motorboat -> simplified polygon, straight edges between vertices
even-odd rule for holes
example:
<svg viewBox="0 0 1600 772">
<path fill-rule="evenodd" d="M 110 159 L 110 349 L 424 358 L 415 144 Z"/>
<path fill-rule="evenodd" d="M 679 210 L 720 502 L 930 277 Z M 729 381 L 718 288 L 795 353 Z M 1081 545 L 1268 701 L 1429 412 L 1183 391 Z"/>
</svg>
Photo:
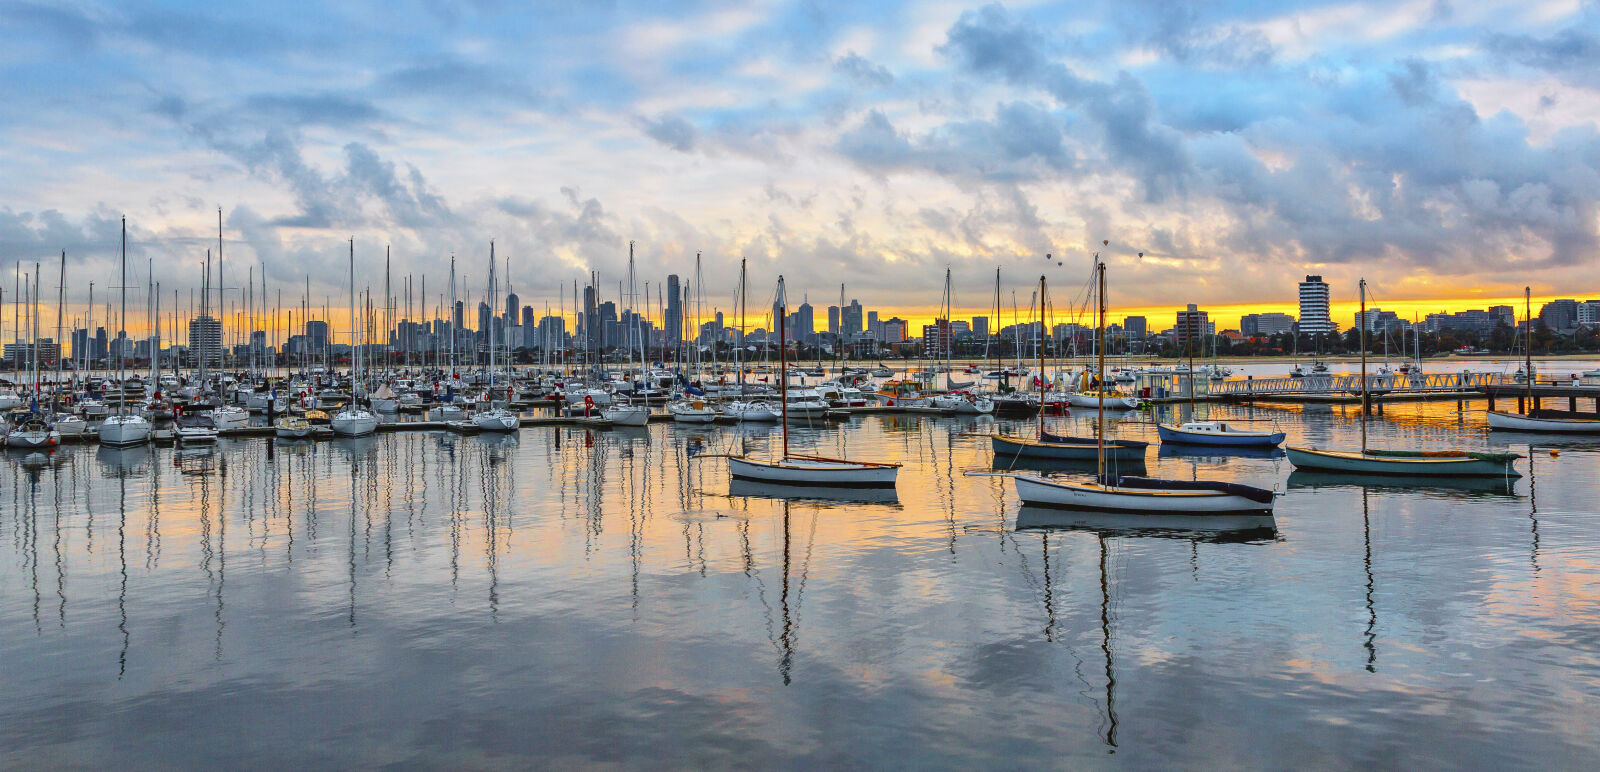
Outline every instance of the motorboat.
<svg viewBox="0 0 1600 772">
<path fill-rule="evenodd" d="M 218 428 L 213 418 L 209 415 L 202 413 L 182 415 L 174 421 L 174 431 L 177 441 L 187 444 L 216 442 L 218 436 Z"/>
<path fill-rule="evenodd" d="M 241 407 L 230 405 L 224 405 L 210 410 L 210 417 L 215 423 L 216 430 L 220 431 L 247 427 L 249 422 L 249 412 Z"/>
<path fill-rule="evenodd" d="M 88 422 L 82 417 L 69 413 L 56 413 L 53 420 L 54 428 L 62 438 L 79 438 L 88 431 Z"/>
<path fill-rule="evenodd" d="M 724 404 L 723 409 L 724 414 L 741 422 L 773 422 L 781 419 L 778 409 L 770 403 L 765 401 L 735 401 Z"/>
<path fill-rule="evenodd" d="M 1180 424 L 1158 424 L 1158 434 L 1162 442 L 1215 446 L 1262 447 L 1275 447 L 1285 439 L 1286 433 L 1236 428 L 1223 421 L 1191 421 Z"/>
<path fill-rule="evenodd" d="M 444 422 L 464 420 L 466 413 L 460 406 L 454 403 L 438 403 L 428 411 L 429 421 Z"/>
<path fill-rule="evenodd" d="M 788 420 L 819 420 L 825 418 L 830 406 L 819 394 L 811 390 L 789 390 L 786 397 L 784 412 Z"/>
<path fill-rule="evenodd" d="M 930 402 L 933 407 L 943 410 L 948 410 L 960 415 L 983 415 L 995 413 L 995 404 L 991 399 L 983 395 L 964 392 L 952 392 L 947 394 L 937 395 L 930 398 Z"/>
<path fill-rule="evenodd" d="M 719 415 L 718 411 L 703 400 L 695 399 L 676 400 L 668 404 L 667 409 L 674 422 L 683 423 L 706 424 L 713 423 Z"/>
<path fill-rule="evenodd" d="M 612 425 L 642 427 L 648 424 L 650 414 L 649 407 L 624 403 L 615 403 L 601 411 L 601 416 Z"/>
<path fill-rule="evenodd" d="M 303 439 L 311 436 L 314 431 L 313 425 L 303 417 L 287 416 L 277 420 L 274 425 L 274 430 L 276 437 L 284 439 Z"/>
</svg>

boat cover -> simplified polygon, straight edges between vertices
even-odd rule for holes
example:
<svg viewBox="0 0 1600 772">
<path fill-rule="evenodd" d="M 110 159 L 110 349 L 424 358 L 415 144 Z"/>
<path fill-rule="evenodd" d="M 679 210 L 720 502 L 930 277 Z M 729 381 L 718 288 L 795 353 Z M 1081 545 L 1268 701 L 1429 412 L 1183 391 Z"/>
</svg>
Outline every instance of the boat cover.
<svg viewBox="0 0 1600 772">
<path fill-rule="evenodd" d="M 1273 502 L 1273 491 L 1236 483 L 1209 481 L 1188 481 L 1129 476 L 1113 477 L 1107 474 L 1102 482 L 1108 485 L 1126 488 L 1161 490 L 1213 491 L 1240 496 L 1249 500 L 1264 504 Z"/>
</svg>

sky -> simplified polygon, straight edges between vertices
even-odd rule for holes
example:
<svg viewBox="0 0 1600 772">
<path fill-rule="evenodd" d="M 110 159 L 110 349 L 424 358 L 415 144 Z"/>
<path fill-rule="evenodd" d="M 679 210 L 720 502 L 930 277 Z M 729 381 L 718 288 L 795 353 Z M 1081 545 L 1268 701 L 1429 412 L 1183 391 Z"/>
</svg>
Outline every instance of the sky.
<svg viewBox="0 0 1600 772">
<path fill-rule="evenodd" d="M 1048 275 L 1058 318 L 1083 305 L 1094 253 L 1106 258 L 1110 306 L 1147 311 L 1158 329 L 1186 302 L 1214 308 L 1225 327 L 1243 310 L 1293 309 L 1297 282 L 1310 272 L 1326 276 L 1343 310 L 1365 276 L 1376 307 L 1436 310 L 1485 306 L 1484 298 L 1600 297 L 1600 4 L 1583 0 L 1320 2 L 750 2 L 349 2 L 330 5 L 0 1 L 0 264 L 68 259 L 68 305 L 115 284 L 119 218 L 127 216 L 135 302 L 140 309 L 147 264 L 167 297 L 194 287 L 223 209 L 226 286 L 243 287 L 248 269 L 296 304 L 308 277 L 315 303 L 347 296 L 349 239 L 355 239 L 356 286 L 381 292 L 386 246 L 396 275 L 423 275 L 436 306 L 454 254 L 463 295 L 483 296 L 491 238 L 517 293 L 541 312 L 594 270 L 614 300 L 634 241 L 640 292 L 672 272 L 691 278 L 701 252 L 705 305 L 730 310 L 741 257 L 748 259 L 752 309 L 769 303 L 777 276 L 819 308 L 838 301 L 840 282 L 868 307 L 921 320 L 938 310 L 948 267 L 960 316 L 991 306 L 996 267 L 1024 313 L 1039 275 Z"/>
</svg>

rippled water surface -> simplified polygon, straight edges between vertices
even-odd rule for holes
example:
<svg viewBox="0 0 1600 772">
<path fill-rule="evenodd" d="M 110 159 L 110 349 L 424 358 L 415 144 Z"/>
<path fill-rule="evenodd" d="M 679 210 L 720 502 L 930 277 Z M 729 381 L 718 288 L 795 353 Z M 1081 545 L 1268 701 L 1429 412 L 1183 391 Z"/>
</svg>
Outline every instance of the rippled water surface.
<svg viewBox="0 0 1600 772">
<path fill-rule="evenodd" d="M 1520 480 L 1414 486 L 1389 481 L 1294 474 L 1282 454 L 1238 457 L 1152 446 L 1145 470 L 1163 476 L 1225 478 L 1283 490 L 1275 531 L 1234 535 L 1060 528 L 1059 518 L 1020 509 L 1007 478 L 965 474 L 993 468 L 984 421 L 877 415 L 791 436 L 797 449 L 904 463 L 895 497 L 878 501 L 784 500 L 729 483 L 720 453 L 775 449 L 776 428 L 525 429 L 512 438 L 415 432 L 297 446 L 241 439 L 210 450 L 65 448 L 47 460 L 8 453 L 0 477 L 0 767 L 365 766 L 395 763 L 436 766 L 1060 766 L 1081 761 L 1148 766 L 1596 766 L 1600 754 L 1600 443 L 1486 433 L 1481 410 L 1459 413 L 1455 403 L 1392 407 L 1371 425 L 1375 446 L 1509 448 L 1526 454 Z M 1283 427 L 1292 441 L 1353 448 L 1359 435 L 1353 409 L 1214 408 L 1211 415 Z M 1119 421 L 1118 436 L 1156 440 L 1148 416 Z M 1059 431 L 1089 432 L 1088 415 L 1051 420 Z"/>
</svg>

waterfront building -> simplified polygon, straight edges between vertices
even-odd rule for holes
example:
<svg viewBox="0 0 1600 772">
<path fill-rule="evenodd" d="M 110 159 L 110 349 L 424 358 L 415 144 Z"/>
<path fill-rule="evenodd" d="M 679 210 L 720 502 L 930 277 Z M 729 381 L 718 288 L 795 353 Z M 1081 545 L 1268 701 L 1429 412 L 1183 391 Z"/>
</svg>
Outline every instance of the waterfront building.
<svg viewBox="0 0 1600 772">
<path fill-rule="evenodd" d="M 1338 331 L 1330 316 L 1330 287 L 1320 275 L 1307 275 L 1304 281 L 1299 284 L 1299 333 L 1311 335 L 1331 335 Z"/>
</svg>

